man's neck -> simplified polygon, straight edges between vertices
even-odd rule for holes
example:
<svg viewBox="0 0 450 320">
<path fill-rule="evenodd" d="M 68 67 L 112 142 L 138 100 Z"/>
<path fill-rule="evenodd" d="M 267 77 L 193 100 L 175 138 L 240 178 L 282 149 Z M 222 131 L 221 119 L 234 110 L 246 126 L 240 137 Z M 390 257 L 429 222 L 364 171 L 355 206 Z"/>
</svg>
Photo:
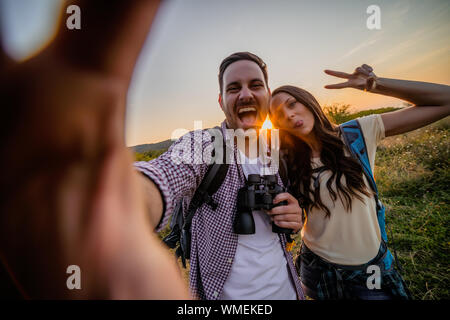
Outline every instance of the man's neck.
<svg viewBox="0 0 450 320">
<path fill-rule="evenodd" d="M 256 140 L 250 139 L 250 135 L 249 137 L 245 139 L 245 144 L 246 145 L 242 146 L 243 145 L 238 143 L 237 146 L 238 150 L 248 158 L 251 159 L 257 157 L 259 150 L 259 141 L 258 139 L 261 127 L 245 129 L 241 128 L 232 128 L 229 124 L 227 120 L 225 120 L 225 128 L 228 130 L 236 130 L 241 129 L 245 131 L 252 129 L 256 130 Z M 250 151 L 252 146 L 257 151 L 256 154 L 252 154 Z"/>
</svg>

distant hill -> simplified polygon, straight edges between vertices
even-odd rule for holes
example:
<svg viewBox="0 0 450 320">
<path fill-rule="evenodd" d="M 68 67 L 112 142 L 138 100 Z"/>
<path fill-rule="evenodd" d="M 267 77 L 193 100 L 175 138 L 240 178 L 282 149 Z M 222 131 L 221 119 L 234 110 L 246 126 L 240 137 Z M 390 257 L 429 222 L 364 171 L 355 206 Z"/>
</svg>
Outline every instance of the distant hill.
<svg viewBox="0 0 450 320">
<path fill-rule="evenodd" d="M 390 107 L 374 109 L 366 110 L 361 111 L 352 113 L 349 111 L 350 105 L 346 104 L 341 104 L 337 103 L 330 105 L 325 105 L 323 109 L 325 113 L 334 123 L 339 124 L 353 119 L 371 114 L 379 114 L 392 111 L 399 110 L 399 107 Z M 146 152 L 153 151 L 165 151 L 172 145 L 173 141 L 169 139 L 157 143 L 149 144 L 143 144 L 130 147 L 133 151 L 142 154 Z"/>
<path fill-rule="evenodd" d="M 134 151 L 139 153 L 143 153 L 149 151 L 161 150 L 165 150 L 169 148 L 173 142 L 173 141 L 169 139 L 167 140 L 156 143 L 150 144 L 143 144 L 130 147 Z"/>
</svg>

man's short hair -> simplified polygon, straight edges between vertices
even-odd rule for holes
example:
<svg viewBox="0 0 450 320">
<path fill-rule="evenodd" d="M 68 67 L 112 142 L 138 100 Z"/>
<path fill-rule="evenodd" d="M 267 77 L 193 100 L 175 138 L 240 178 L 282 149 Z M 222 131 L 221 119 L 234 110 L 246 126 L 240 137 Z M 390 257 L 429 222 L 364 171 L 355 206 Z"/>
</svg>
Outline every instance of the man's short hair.
<svg viewBox="0 0 450 320">
<path fill-rule="evenodd" d="M 260 68 L 263 73 L 266 85 L 268 88 L 268 78 L 267 67 L 264 61 L 256 55 L 252 53 L 248 52 L 238 52 L 230 55 L 223 60 L 220 65 L 218 79 L 219 79 L 220 93 L 221 95 L 223 92 L 223 75 L 227 67 L 231 64 L 238 61 L 243 60 L 247 60 L 255 62 Z"/>
</svg>

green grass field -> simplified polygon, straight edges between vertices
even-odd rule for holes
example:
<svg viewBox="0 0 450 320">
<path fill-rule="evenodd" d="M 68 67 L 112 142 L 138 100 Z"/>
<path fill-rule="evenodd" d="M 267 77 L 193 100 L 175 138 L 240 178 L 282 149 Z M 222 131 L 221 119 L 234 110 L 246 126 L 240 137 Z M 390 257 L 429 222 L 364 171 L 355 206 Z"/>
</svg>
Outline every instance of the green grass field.
<svg viewBox="0 0 450 320">
<path fill-rule="evenodd" d="M 414 299 L 426 300 L 439 299 L 450 299 L 450 239 L 449 235 L 450 219 L 450 119 L 448 118 L 409 133 L 384 139 L 378 148 L 376 161 L 375 176 L 382 200 L 387 207 L 386 222 L 392 233 L 388 232 L 391 252 L 393 252 L 392 235 L 400 263 L 403 268 L 402 274 L 412 294 Z M 357 114 L 339 114 L 341 118 L 347 120 Z M 159 235 L 162 236 L 167 233 L 167 228 Z M 185 269 L 184 273 L 186 280 L 189 274 Z M 365 114 L 380 112 L 375 112 L 365 111 Z M 298 248 L 299 239 L 299 235 L 296 240 Z"/>
<path fill-rule="evenodd" d="M 409 133 L 385 139 L 379 147 L 377 154 L 375 174 L 382 199 L 388 209 L 386 216 L 386 220 L 392 230 L 399 259 L 404 270 L 403 275 L 408 286 L 415 299 L 450 299 L 450 266 L 449 262 L 450 254 L 450 240 L 449 236 L 450 218 L 450 170 L 449 166 L 450 158 L 450 119 L 445 119 L 436 123 Z"/>
</svg>

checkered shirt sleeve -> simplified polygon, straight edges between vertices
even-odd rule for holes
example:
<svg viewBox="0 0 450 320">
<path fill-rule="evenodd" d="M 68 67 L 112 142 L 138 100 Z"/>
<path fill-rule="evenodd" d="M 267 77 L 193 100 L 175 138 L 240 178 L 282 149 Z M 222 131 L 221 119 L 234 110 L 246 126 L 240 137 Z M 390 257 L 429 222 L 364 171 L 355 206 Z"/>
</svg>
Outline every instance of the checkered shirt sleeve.
<svg viewBox="0 0 450 320">
<path fill-rule="evenodd" d="M 201 182 L 207 170 L 213 148 L 210 134 L 205 130 L 199 130 L 187 133 L 172 144 L 168 151 L 157 158 L 148 162 L 140 161 L 134 163 L 135 168 L 144 174 L 153 181 L 160 191 L 164 205 L 164 211 L 161 220 L 156 229 L 158 232 L 166 226 L 168 221 L 177 201 L 184 197 L 192 197 L 195 191 Z"/>
</svg>

